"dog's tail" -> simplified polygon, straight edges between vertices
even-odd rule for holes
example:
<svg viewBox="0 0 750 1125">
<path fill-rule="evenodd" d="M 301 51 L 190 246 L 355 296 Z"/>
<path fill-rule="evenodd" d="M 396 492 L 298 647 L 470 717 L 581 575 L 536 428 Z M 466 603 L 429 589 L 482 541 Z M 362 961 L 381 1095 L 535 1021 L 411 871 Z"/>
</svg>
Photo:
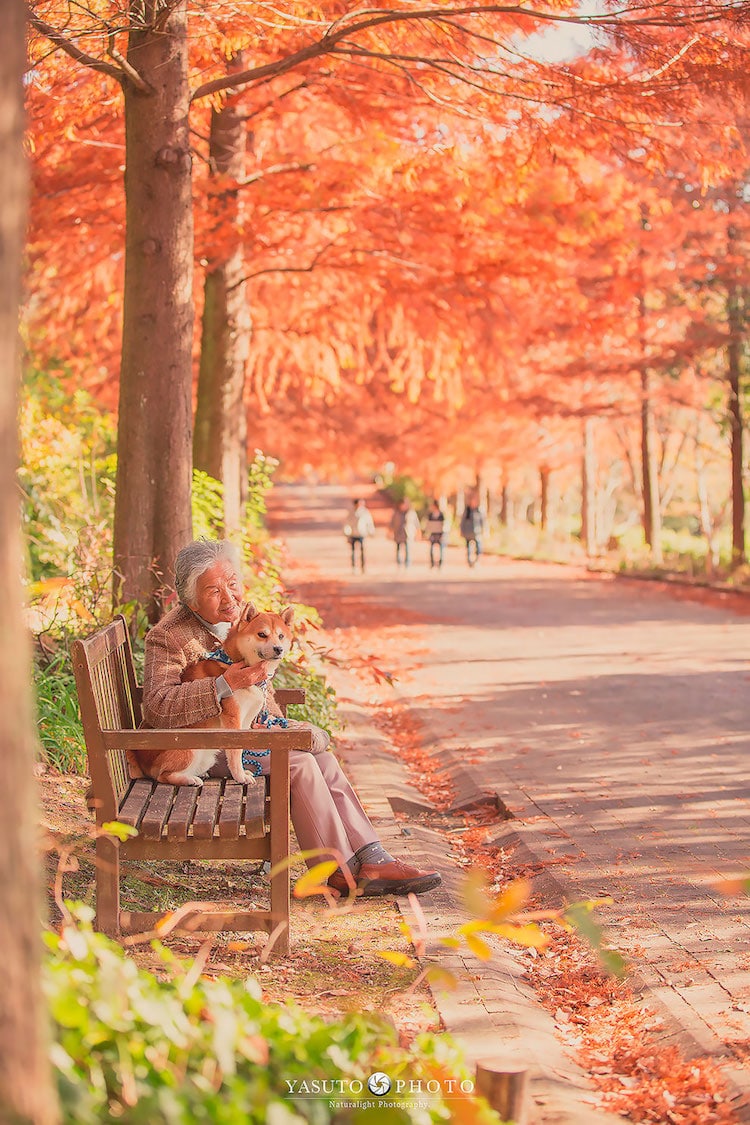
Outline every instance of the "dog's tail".
<svg viewBox="0 0 750 1125">
<path fill-rule="evenodd" d="M 138 755 L 132 751 L 128 750 L 126 752 L 126 756 L 128 763 L 130 775 L 132 779 L 137 779 L 146 777 L 146 775 L 141 768 L 138 759 Z"/>
</svg>

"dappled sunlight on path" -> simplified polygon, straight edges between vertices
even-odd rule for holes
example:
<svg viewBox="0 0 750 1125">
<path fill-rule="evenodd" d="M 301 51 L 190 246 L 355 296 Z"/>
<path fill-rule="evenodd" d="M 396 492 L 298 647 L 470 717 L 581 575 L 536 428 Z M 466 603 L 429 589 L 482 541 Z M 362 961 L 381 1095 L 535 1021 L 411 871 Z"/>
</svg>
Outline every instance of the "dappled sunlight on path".
<svg viewBox="0 0 750 1125">
<path fill-rule="evenodd" d="M 475 571 L 466 567 L 460 547 L 449 548 L 445 570 L 432 573 L 426 565 L 426 544 L 417 544 L 411 571 L 398 571 L 383 530 L 371 544 L 368 574 L 351 576 L 341 527 L 348 497 L 340 490 L 280 490 L 276 499 L 275 524 L 288 541 L 302 595 L 321 606 L 330 633 L 351 657 L 363 647 L 397 676 L 397 698 L 435 760 L 462 758 L 483 789 L 494 790 L 516 818 L 517 834 L 572 898 L 611 896 L 614 902 L 602 912 L 615 945 L 632 957 L 656 1001 L 688 1030 L 701 1051 L 717 1060 L 747 1090 L 749 1075 L 735 1064 L 750 1040 L 750 914 L 747 897 L 727 898 L 715 887 L 720 879 L 750 871 L 750 730 L 749 725 L 750 621 L 723 599 L 711 605 L 671 596 L 669 590 L 593 576 L 582 570 L 484 557 Z M 388 514 L 378 510 L 377 523 L 382 530 Z"/>
</svg>

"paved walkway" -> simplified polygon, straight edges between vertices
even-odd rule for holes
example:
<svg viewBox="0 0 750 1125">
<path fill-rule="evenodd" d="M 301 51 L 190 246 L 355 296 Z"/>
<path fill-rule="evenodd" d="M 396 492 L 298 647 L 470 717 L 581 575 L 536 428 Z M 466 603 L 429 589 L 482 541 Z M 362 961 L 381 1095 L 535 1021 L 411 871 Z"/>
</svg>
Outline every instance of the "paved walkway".
<svg viewBox="0 0 750 1125">
<path fill-rule="evenodd" d="M 750 1121 L 750 1074 L 731 1059 L 750 1044 L 750 960 L 747 898 L 725 898 L 714 888 L 717 879 L 750 871 L 750 773 L 747 694 L 750 620 L 731 611 L 675 600 L 642 583 L 607 580 L 565 568 L 487 558 L 469 571 L 458 547 L 450 551 L 442 573 L 428 570 L 425 544 L 418 544 L 410 571 L 396 570 L 392 544 L 381 537 L 371 543 L 368 574 L 351 577 L 341 532 L 346 496 L 335 489 L 278 489 L 276 523 L 295 558 L 318 565 L 322 576 L 342 582 L 342 595 L 408 614 L 393 643 L 421 650 L 396 688 L 422 726 L 427 744 L 445 762 L 460 763 L 475 787 L 497 793 L 515 819 L 509 829 L 537 859 L 555 861 L 550 869 L 569 899 L 611 895 L 615 903 L 602 915 L 615 946 L 631 956 L 652 1005 L 660 1009 L 684 1047 L 719 1058 L 739 1093 L 738 1113 Z M 490 1003 L 475 997 L 498 1029 L 532 1020 L 522 1046 L 546 1041 L 543 1016 L 505 965 Z M 393 758 L 382 764 L 371 783 L 358 755 L 352 767 L 365 798 L 377 802 L 394 792 Z M 576 1080 L 568 1064 L 562 1064 L 566 1091 Z M 550 1116 L 549 1120 L 584 1121 L 579 1108 L 567 1118 Z M 551 1080 L 555 1065 L 542 1068 Z"/>
</svg>

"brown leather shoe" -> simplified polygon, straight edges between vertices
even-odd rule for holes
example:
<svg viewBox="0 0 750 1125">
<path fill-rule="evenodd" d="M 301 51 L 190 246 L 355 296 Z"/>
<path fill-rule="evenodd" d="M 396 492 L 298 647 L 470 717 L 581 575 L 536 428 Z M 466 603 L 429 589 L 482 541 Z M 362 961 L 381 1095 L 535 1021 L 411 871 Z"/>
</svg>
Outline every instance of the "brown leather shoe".
<svg viewBox="0 0 750 1125">
<path fill-rule="evenodd" d="M 422 894 L 438 886 L 442 881 L 439 872 L 423 872 L 398 860 L 394 860 L 379 864 L 363 864 L 356 879 L 358 896 L 369 897 L 392 895 Z M 340 870 L 333 873 L 328 880 L 328 885 L 345 897 L 352 892 L 344 874 Z"/>
</svg>

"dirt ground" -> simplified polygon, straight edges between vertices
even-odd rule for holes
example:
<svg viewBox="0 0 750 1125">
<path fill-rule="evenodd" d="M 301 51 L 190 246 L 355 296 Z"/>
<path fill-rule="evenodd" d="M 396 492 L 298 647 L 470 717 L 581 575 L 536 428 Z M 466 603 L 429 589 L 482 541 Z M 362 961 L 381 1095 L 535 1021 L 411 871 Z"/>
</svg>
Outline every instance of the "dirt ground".
<svg viewBox="0 0 750 1125">
<path fill-rule="evenodd" d="M 379 951 L 410 952 L 410 945 L 400 926 L 401 919 L 392 900 L 369 900 L 357 904 L 356 910 L 340 907 L 332 912 L 320 898 L 294 902 L 294 943 L 289 958 L 264 961 L 265 934 L 217 934 L 203 950 L 206 976 L 258 977 L 269 1002 L 297 1001 L 308 1010 L 328 1017 L 347 1011 L 373 1011 L 390 1018 L 406 1045 L 421 1031 L 439 1029 L 439 1020 L 424 983 L 411 990 L 417 973 L 381 958 Z M 85 803 L 86 779 L 47 772 L 39 778 L 43 838 L 47 852 L 49 922 L 58 924 L 61 916 L 55 901 L 55 880 L 61 878 L 64 899 L 94 903 L 93 843 L 89 833 L 93 824 Z M 247 908 L 267 905 L 267 883 L 255 863 L 213 865 L 187 862 L 183 864 L 123 864 L 123 909 L 166 911 L 188 900 L 224 901 Z M 163 942 L 180 957 L 193 958 L 204 945 L 198 937 L 170 935 Z M 138 963 L 153 972 L 165 972 L 146 941 L 129 949 Z M 60 854 L 72 850 L 65 864 L 76 869 L 59 874 Z M 300 865 L 292 871 L 296 877 L 305 869 Z"/>
</svg>

